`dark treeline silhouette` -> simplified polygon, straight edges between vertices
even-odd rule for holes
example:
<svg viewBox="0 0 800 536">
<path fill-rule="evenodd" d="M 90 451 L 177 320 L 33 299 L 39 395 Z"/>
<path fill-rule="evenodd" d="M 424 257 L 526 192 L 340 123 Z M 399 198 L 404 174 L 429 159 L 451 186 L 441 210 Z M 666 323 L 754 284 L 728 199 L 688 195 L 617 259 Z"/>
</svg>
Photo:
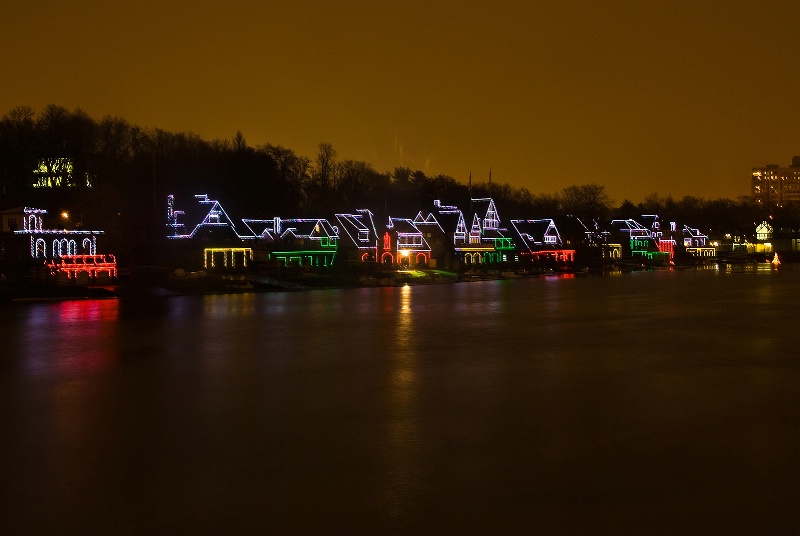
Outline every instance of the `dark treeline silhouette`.
<svg viewBox="0 0 800 536">
<path fill-rule="evenodd" d="M 652 193 L 639 205 L 626 200 L 616 208 L 602 185 L 592 184 L 565 187 L 560 193 L 534 193 L 502 182 L 474 182 L 466 185 L 447 175 L 428 176 L 423 171 L 402 167 L 386 172 L 377 171 L 369 162 L 338 159 L 333 145 L 321 142 L 313 158 L 297 155 L 292 149 L 269 144 L 250 147 L 240 131 L 230 139 L 207 141 L 192 133 L 176 133 L 139 127 L 119 117 L 105 117 L 97 122 L 80 109 L 72 110 L 50 104 L 38 113 L 29 106 L 19 106 L 7 112 L 0 122 L 0 209 L 24 205 L 47 208 L 54 222 L 61 210 L 71 211 L 71 224 L 106 230 L 117 254 L 132 262 L 149 260 L 165 234 L 165 197 L 173 193 L 178 200 L 205 193 L 221 201 L 234 218 L 325 216 L 369 207 L 380 219 L 388 215 L 412 217 L 420 210 L 429 210 L 435 200 L 467 208 L 470 198 L 494 197 L 503 218 L 540 218 L 571 214 L 584 218 L 635 217 L 656 212 L 665 220 L 677 220 L 707 231 L 747 230 L 763 215 L 749 198 L 706 200 L 688 196 L 678 201 Z M 784 215 L 794 215 L 798 211 L 786 206 Z M 65 159 L 71 163 L 71 170 L 64 167 Z"/>
<path fill-rule="evenodd" d="M 676 221 L 699 229 L 708 235 L 719 236 L 729 232 L 746 236 L 754 235 L 756 224 L 766 218 L 794 218 L 799 212 L 800 207 L 786 206 L 768 213 L 748 196 L 741 196 L 735 200 L 721 198 L 709 200 L 686 195 L 678 201 L 669 196 L 664 197 L 657 194 L 649 194 L 642 203 L 635 204 L 626 199 L 613 211 L 616 218 L 635 218 L 645 214 L 655 214 L 660 216 L 663 221 Z"/>
</svg>

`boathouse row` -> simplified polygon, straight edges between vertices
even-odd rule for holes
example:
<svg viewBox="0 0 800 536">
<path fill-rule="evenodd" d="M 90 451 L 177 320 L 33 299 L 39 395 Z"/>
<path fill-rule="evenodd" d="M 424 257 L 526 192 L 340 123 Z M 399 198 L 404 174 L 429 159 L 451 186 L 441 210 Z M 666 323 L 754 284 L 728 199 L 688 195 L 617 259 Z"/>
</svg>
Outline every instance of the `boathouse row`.
<svg viewBox="0 0 800 536">
<path fill-rule="evenodd" d="M 364 207 L 352 213 L 336 213 L 333 218 L 281 218 L 233 220 L 217 200 L 201 193 L 178 210 L 174 196 L 167 196 L 166 228 L 169 241 L 187 266 L 211 270 L 237 269 L 258 261 L 286 267 L 325 267 L 363 263 L 407 267 L 421 266 L 451 270 L 468 270 L 475 267 L 528 266 L 564 268 L 596 262 L 609 263 L 628 258 L 668 265 L 678 252 L 693 256 L 712 256 L 717 253 L 706 237 L 696 229 L 670 222 L 663 230 L 658 216 L 644 215 L 641 220 L 614 220 L 602 226 L 597 222 L 586 223 L 575 217 L 510 220 L 504 225 L 494 200 L 490 198 L 472 198 L 468 209 L 435 201 L 428 211 L 420 211 L 413 217 L 388 216 L 378 219 L 373 211 Z"/>
<path fill-rule="evenodd" d="M 174 198 L 167 197 L 166 232 L 174 262 L 184 267 L 211 270 L 238 270 L 257 260 L 285 267 L 324 267 L 365 264 L 468 270 L 475 267 L 515 267 L 566 268 L 597 263 L 609 264 L 628 259 L 665 265 L 680 256 L 706 258 L 740 254 L 757 255 L 780 253 L 790 259 L 800 259 L 800 224 L 796 221 L 763 221 L 757 226 L 755 241 L 730 233 L 712 240 L 694 227 L 661 221 L 657 215 L 644 215 L 639 219 L 584 222 L 574 217 L 502 220 L 492 198 L 471 199 L 469 210 L 435 201 L 430 210 L 418 212 L 413 218 L 391 216 L 378 218 L 366 207 L 351 213 L 336 213 L 333 218 L 299 218 L 241 219 L 237 225 L 218 202 L 200 194 L 178 211 Z M 44 227 L 45 209 L 20 207 L 0 211 L 0 275 L 26 278 L 31 271 L 38 276 L 88 282 L 117 277 L 117 264 L 114 254 L 98 252 L 98 239 L 104 231 Z"/>
<path fill-rule="evenodd" d="M 352 213 L 336 213 L 332 219 L 322 218 L 286 219 L 278 217 L 267 219 L 241 219 L 239 223 L 229 216 L 219 201 L 204 194 L 195 196 L 193 202 L 178 209 L 173 195 L 167 197 L 167 236 L 188 264 L 208 270 L 239 269 L 256 260 L 291 267 L 326 267 L 367 263 L 390 266 L 438 268 L 452 270 L 467 270 L 474 267 L 499 266 L 523 262 L 567 268 L 575 261 L 575 251 L 565 247 L 552 219 L 542 226 L 519 225 L 526 230 L 521 234 L 517 227 L 507 228 L 502 225 L 494 200 L 490 198 L 472 199 L 470 211 L 436 201 L 430 211 L 420 211 L 413 218 L 389 216 L 380 222 L 370 209 L 359 209 Z"/>
<path fill-rule="evenodd" d="M 28 271 L 40 278 L 51 278 L 88 282 L 96 282 L 115 278 L 117 274 L 116 257 L 112 254 L 98 252 L 98 238 L 105 233 L 97 230 L 46 228 L 43 221 L 47 211 L 43 209 L 23 207 L 0 211 L 0 262 L 13 270 L 22 270 L 27 272 L 19 275 L 26 276 Z M 63 214 L 62 218 L 67 218 L 67 214 Z"/>
</svg>

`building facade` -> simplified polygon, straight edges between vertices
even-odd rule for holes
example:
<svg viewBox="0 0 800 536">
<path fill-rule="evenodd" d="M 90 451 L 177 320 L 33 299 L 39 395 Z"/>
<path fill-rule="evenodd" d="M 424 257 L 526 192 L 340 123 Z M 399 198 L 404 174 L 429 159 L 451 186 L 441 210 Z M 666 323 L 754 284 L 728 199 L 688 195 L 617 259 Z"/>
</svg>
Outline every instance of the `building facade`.
<svg viewBox="0 0 800 536">
<path fill-rule="evenodd" d="M 775 207 L 779 207 L 792 203 L 800 205 L 800 156 L 794 156 L 790 167 L 781 167 L 776 164 L 769 164 L 763 167 L 752 168 L 751 189 L 752 197 L 759 205 L 768 209 Z"/>
</svg>

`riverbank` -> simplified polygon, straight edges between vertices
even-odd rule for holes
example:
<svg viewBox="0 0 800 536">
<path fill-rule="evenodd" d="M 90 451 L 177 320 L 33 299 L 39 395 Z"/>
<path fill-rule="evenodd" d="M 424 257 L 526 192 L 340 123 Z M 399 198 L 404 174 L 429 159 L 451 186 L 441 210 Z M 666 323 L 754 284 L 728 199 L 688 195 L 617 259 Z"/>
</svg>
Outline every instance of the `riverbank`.
<svg viewBox="0 0 800 536">
<path fill-rule="evenodd" d="M 517 279 L 553 276 L 568 276 L 631 272 L 636 271 L 696 269 L 700 267 L 743 266 L 739 264 L 713 263 L 665 266 L 640 264 L 633 265 L 623 264 L 598 270 L 583 269 L 579 270 L 488 270 L 480 269 L 463 272 L 429 269 L 408 269 L 374 270 L 366 273 L 354 270 L 285 272 L 277 276 L 261 273 L 226 274 L 150 268 L 139 272 L 123 274 L 116 281 L 103 285 L 84 285 L 46 280 L 14 281 L 0 280 L 0 303 L 116 298 L 154 298 L 195 295 L 276 292 L 290 292 L 337 288 L 383 287 L 440 284 L 492 280 Z M 770 263 L 751 263 L 752 266 L 775 269 Z"/>
<path fill-rule="evenodd" d="M 60 283 L 45 280 L 37 281 L 0 281 L 0 302 L 48 301 L 61 300 L 113 298 L 137 298 L 256 292 L 289 292 L 336 288 L 381 287 L 440 284 L 496 279 L 515 279 L 545 275 L 552 271 L 498 270 L 476 270 L 461 272 L 431 269 L 396 269 L 392 270 L 377 270 L 366 273 L 354 271 L 301 272 L 283 273 L 280 277 L 259 273 L 221 274 L 198 272 L 151 270 L 124 275 L 112 284 L 100 286 Z"/>
</svg>

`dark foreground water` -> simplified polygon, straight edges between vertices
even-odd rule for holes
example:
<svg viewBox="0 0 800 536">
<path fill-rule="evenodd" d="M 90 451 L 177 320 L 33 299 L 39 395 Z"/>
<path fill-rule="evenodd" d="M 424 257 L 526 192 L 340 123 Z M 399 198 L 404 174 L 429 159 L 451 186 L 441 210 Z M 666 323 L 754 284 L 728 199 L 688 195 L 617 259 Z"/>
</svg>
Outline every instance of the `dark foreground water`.
<svg viewBox="0 0 800 536">
<path fill-rule="evenodd" d="M 84 301 L 0 307 L 0 532 L 4 534 L 96 534 L 405 533 L 663 532 L 672 533 L 794 533 L 800 530 L 800 366 L 798 355 L 800 270 L 763 268 L 744 271 L 660 271 L 596 277 L 552 278 L 447 285 L 176 298 L 148 301 Z"/>
</svg>

